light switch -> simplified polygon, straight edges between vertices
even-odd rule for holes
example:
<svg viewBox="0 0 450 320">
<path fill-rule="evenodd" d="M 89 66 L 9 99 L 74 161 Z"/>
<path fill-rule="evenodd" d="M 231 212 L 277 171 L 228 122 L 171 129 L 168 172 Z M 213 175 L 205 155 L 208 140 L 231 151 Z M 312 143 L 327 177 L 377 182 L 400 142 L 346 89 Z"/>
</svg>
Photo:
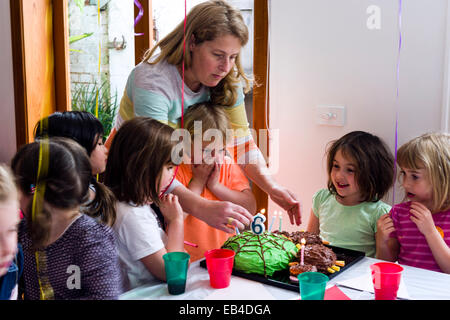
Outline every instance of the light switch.
<svg viewBox="0 0 450 320">
<path fill-rule="evenodd" d="M 337 126 L 344 126 L 345 122 L 346 114 L 344 106 L 316 106 L 316 123 L 320 125 Z"/>
</svg>

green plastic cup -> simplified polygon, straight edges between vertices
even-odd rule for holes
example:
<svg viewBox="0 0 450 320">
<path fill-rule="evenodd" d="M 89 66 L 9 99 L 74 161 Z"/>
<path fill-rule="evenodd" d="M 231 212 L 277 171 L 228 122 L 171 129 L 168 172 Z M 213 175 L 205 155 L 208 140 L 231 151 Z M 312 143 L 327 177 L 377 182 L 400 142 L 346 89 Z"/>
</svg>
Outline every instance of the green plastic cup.
<svg viewBox="0 0 450 320">
<path fill-rule="evenodd" d="M 173 295 L 183 294 L 185 291 L 186 282 L 188 266 L 190 255 L 184 252 L 170 252 L 163 255 L 164 263 L 165 263 L 166 281 L 168 285 L 168 292 Z"/>
<path fill-rule="evenodd" d="M 298 275 L 300 294 L 302 300 L 322 300 L 324 299 L 326 284 L 329 280 L 328 276 L 318 272 L 305 272 Z"/>
</svg>

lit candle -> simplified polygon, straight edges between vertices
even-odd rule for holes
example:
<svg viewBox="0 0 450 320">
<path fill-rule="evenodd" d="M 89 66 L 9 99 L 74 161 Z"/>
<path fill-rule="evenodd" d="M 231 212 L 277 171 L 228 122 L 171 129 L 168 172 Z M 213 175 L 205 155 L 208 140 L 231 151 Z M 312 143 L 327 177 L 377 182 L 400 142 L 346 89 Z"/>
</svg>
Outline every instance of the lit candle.
<svg viewBox="0 0 450 320">
<path fill-rule="evenodd" d="M 279 212 L 279 232 L 283 231 L 282 230 L 282 212 Z"/>
<path fill-rule="evenodd" d="M 304 252 L 306 241 L 303 237 L 301 240 L 301 264 L 303 267 L 304 263 Z"/>
<path fill-rule="evenodd" d="M 277 211 L 274 211 L 271 222 L 269 228 L 269 230 L 267 231 L 271 232 L 272 230 L 273 225 L 275 221 L 277 215 Z"/>
</svg>

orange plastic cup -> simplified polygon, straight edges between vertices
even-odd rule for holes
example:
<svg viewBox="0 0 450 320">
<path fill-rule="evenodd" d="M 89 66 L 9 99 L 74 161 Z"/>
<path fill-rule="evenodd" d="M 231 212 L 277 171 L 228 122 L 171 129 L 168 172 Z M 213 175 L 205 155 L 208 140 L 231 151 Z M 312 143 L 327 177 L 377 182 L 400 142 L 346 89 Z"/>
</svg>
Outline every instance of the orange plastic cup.
<svg viewBox="0 0 450 320">
<path fill-rule="evenodd" d="M 372 279 L 374 286 L 375 300 L 396 300 L 402 273 L 403 267 L 395 263 L 387 262 L 381 262 L 370 265 L 372 275 Z"/>
<path fill-rule="evenodd" d="M 211 287 L 218 289 L 225 288 L 229 286 L 234 262 L 235 252 L 229 249 L 214 249 L 205 252 L 206 263 L 208 272 L 210 277 L 210 283 Z"/>
</svg>

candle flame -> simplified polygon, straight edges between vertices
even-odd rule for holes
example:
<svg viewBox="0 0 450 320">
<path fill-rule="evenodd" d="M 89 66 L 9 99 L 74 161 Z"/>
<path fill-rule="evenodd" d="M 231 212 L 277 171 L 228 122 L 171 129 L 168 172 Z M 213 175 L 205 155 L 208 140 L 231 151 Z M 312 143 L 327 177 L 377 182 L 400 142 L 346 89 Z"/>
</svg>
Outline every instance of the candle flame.
<svg viewBox="0 0 450 320">
<path fill-rule="evenodd" d="M 303 237 L 301 240 L 301 244 L 304 245 L 306 244 L 306 241 Z"/>
</svg>

